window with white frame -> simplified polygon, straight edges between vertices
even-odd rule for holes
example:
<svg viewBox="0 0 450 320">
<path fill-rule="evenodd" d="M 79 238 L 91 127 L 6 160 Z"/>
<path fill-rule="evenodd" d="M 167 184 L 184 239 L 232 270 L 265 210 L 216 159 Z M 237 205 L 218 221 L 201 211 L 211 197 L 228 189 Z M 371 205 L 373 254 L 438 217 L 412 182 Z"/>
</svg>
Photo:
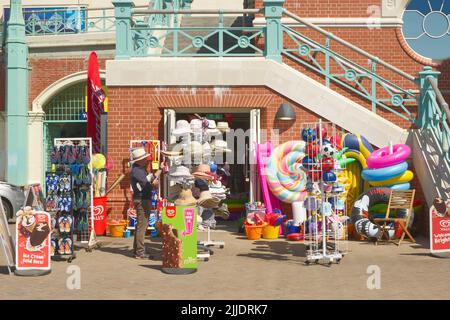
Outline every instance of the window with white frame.
<svg viewBox="0 0 450 320">
<path fill-rule="evenodd" d="M 402 29 L 405 40 L 414 51 L 421 56 L 435 60 L 444 60 L 450 57 L 450 0 L 411 0 L 404 11 L 403 18 L 403 25 Z"/>
</svg>

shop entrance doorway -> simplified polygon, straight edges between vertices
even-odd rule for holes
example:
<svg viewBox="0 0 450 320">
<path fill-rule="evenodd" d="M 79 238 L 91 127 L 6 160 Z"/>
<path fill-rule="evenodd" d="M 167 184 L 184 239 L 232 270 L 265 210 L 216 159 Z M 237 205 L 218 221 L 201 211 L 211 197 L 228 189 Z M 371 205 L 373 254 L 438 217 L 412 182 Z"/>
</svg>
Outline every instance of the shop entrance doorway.
<svg viewBox="0 0 450 320">
<path fill-rule="evenodd" d="M 231 153 L 223 155 L 222 163 L 218 163 L 219 168 L 228 163 L 230 176 L 227 187 L 230 188 L 229 200 L 242 200 L 246 202 L 260 201 L 260 191 L 255 156 L 255 144 L 260 142 L 260 109 L 231 109 L 224 108 L 219 113 L 217 108 L 196 108 L 194 109 L 165 109 L 164 114 L 164 138 L 167 143 L 171 144 L 177 142 L 176 137 L 171 134 L 176 125 L 176 121 L 181 120 L 187 120 L 188 122 L 198 116 L 215 121 L 216 125 L 220 122 L 227 122 L 231 132 L 222 135 L 223 140 L 227 141 Z M 168 181 L 164 182 L 164 196 L 168 195 Z"/>
</svg>

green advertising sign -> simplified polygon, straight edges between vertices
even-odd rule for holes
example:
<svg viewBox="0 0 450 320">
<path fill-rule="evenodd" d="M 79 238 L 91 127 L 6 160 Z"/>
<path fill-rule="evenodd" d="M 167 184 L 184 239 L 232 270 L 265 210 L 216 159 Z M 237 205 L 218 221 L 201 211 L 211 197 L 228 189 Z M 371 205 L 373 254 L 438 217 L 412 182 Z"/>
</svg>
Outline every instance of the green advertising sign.
<svg viewBox="0 0 450 320">
<path fill-rule="evenodd" d="M 197 261 L 197 208 L 194 206 L 168 206 L 163 209 L 162 221 L 163 223 L 163 272 L 170 273 L 176 273 L 183 274 L 196 272 L 198 264 Z"/>
</svg>

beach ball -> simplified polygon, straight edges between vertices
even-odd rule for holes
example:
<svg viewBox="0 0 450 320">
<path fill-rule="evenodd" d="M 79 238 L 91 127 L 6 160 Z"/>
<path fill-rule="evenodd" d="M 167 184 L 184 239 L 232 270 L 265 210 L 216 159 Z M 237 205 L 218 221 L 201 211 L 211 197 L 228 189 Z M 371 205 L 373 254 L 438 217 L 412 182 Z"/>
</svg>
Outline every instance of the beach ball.
<svg viewBox="0 0 450 320">
<path fill-rule="evenodd" d="M 82 111 L 79 116 L 80 120 L 85 120 L 83 121 L 87 120 L 88 117 L 86 112 Z"/>
<path fill-rule="evenodd" d="M 325 139 L 327 136 L 327 129 L 324 127 L 322 127 L 321 134 L 322 139 Z M 317 134 L 320 130 L 320 129 L 318 126 L 316 129 Z"/>
<path fill-rule="evenodd" d="M 93 154 L 92 161 L 91 160 L 93 169 L 101 169 L 105 168 L 106 164 L 106 158 L 103 154 L 99 153 L 98 153 L 94 155 Z"/>
<path fill-rule="evenodd" d="M 321 173 L 323 172 L 316 170 L 310 170 L 312 171 L 308 171 L 307 174 L 310 180 L 313 181 L 317 181 L 321 179 L 322 177 Z"/>
<path fill-rule="evenodd" d="M 341 148 L 341 139 L 340 135 L 337 134 L 331 137 L 330 138 L 330 143 L 337 149 L 335 150 L 340 150 Z"/>
<path fill-rule="evenodd" d="M 323 157 L 327 157 L 330 158 L 334 157 L 334 156 L 337 151 L 332 145 L 333 144 L 329 143 L 327 144 L 323 144 L 320 152 Z"/>
<path fill-rule="evenodd" d="M 327 157 L 326 158 L 322 158 L 321 162 L 322 166 L 322 170 L 325 172 L 326 172 L 330 171 L 334 169 L 334 162 L 333 158 Z"/>
<path fill-rule="evenodd" d="M 304 128 L 301 133 L 303 140 L 307 142 L 310 141 L 314 141 L 316 138 L 316 130 L 311 128 Z"/>
<path fill-rule="evenodd" d="M 336 175 L 332 171 L 328 171 L 323 174 L 323 180 L 326 182 L 335 182 L 337 178 L 336 179 Z"/>
<path fill-rule="evenodd" d="M 313 142 L 309 142 L 306 147 L 305 152 L 307 156 L 311 157 L 315 157 L 318 155 L 320 150 L 320 146 L 317 144 Z"/>
<path fill-rule="evenodd" d="M 302 164 L 305 169 L 310 170 L 312 169 L 314 161 L 312 161 L 314 160 L 310 157 L 307 156 L 302 159 Z"/>
<path fill-rule="evenodd" d="M 214 162 L 212 162 L 208 165 L 210 165 L 210 172 L 215 173 L 216 173 L 216 172 L 218 168 L 217 164 Z"/>
</svg>

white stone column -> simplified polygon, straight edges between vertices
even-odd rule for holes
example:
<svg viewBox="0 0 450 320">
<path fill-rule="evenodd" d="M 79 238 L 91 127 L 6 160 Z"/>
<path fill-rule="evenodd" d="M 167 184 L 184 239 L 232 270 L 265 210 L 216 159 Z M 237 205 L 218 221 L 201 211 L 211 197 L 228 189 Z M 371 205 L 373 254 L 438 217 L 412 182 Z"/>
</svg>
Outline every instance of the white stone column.
<svg viewBox="0 0 450 320">
<path fill-rule="evenodd" d="M 38 183 L 43 184 L 44 166 L 44 147 L 43 124 L 45 113 L 42 111 L 30 111 L 28 119 L 29 119 L 28 124 L 28 151 L 28 183 Z"/>
</svg>

